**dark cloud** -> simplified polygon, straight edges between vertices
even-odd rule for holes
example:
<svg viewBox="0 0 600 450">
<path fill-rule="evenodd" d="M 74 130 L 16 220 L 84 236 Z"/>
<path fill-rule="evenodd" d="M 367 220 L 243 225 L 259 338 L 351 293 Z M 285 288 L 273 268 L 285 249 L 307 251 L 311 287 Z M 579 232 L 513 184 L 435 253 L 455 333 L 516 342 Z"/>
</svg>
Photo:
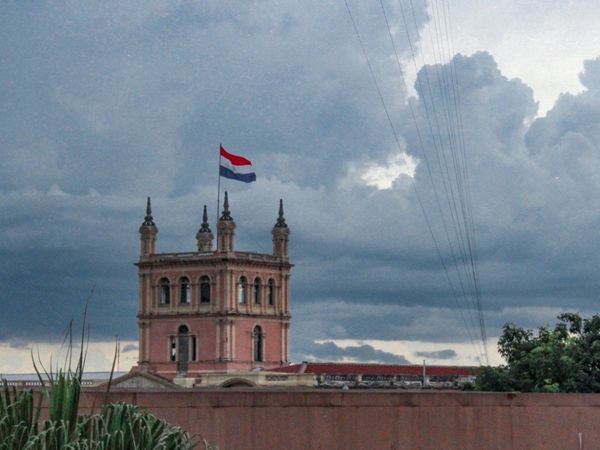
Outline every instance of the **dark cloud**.
<svg viewBox="0 0 600 450">
<path fill-rule="evenodd" d="M 378 363 L 397 364 L 409 364 L 408 360 L 402 356 L 376 349 L 370 345 L 349 346 L 342 348 L 332 342 L 327 342 L 323 343 L 313 343 L 313 345 L 303 349 L 305 352 L 303 360 L 322 361 L 354 361 Z"/>
<path fill-rule="evenodd" d="M 23 339 L 15 338 L 17 339 L 11 339 L 7 342 L 11 348 L 20 349 L 25 349 L 30 347 L 31 343 Z"/>
<path fill-rule="evenodd" d="M 139 347 L 137 345 L 133 344 L 128 344 L 124 346 L 123 347 L 121 350 L 122 353 L 132 352 L 140 350 L 139 349 Z"/>
<path fill-rule="evenodd" d="M 368 145 L 381 156 L 387 151 L 380 111 L 372 118 L 377 99 L 359 94 L 369 79 L 352 34 L 352 29 L 343 4 L 313 1 L 301 3 L 272 1 L 260 4 L 209 2 L 184 6 L 162 1 L 140 13 L 130 6 L 136 2 L 91 3 L 81 9 L 52 4 L 13 8 L 4 15 L 2 26 L 7 59 L 1 78 L 8 87 L 1 98 L 6 120 L 1 128 L 8 158 L 0 180 L 5 189 L 31 186 L 46 189 L 55 182 L 69 192 L 86 192 L 91 187 L 104 194 L 185 194 L 203 178 L 214 180 L 215 147 L 221 140 L 228 146 L 250 150 L 261 173 L 277 174 L 284 180 L 311 186 L 333 181 L 345 170 L 337 158 L 357 158 Z M 384 56 L 391 49 L 381 49 L 375 36 L 385 38 L 377 4 L 352 4 L 364 35 L 371 36 L 369 46 L 374 55 Z M 392 62 L 377 56 L 375 62 L 377 73 L 390 73 Z M 382 81 L 390 92 L 398 91 L 397 77 Z M 416 12 L 418 29 L 426 22 L 422 4 Z M 400 18 L 397 6 L 389 5 L 391 18 Z M 407 48 L 406 40 L 398 43 L 401 52 Z"/>
<path fill-rule="evenodd" d="M 581 82 L 588 90 L 592 92 L 600 90 L 600 57 L 597 58 L 592 60 L 588 60 L 584 62 L 584 71 L 580 74 L 579 78 Z"/>
<path fill-rule="evenodd" d="M 0 50 L 6 62 L 0 69 L 0 122 L 2 162 L 0 169 L 0 221 L 3 298 L 2 335 L 57 339 L 68 320 L 79 318 L 89 289 L 96 284 L 91 310 L 93 336 L 135 338 L 135 287 L 136 233 L 144 197 L 150 193 L 155 199 L 156 218 L 161 229 L 159 247 L 166 251 L 189 250 L 199 222 L 201 204 L 215 198 L 215 157 L 218 141 L 253 158 L 263 184 L 261 194 L 240 192 L 231 196 L 237 220 L 243 221 L 237 243 L 248 248 L 270 249 L 268 240 L 276 199 L 290 187 L 290 203 L 303 204 L 304 186 L 317 195 L 323 184 L 334 186 L 347 169 L 338 160 L 371 159 L 362 150 L 370 145 L 382 156 L 388 151 L 376 98 L 360 95 L 369 79 L 343 5 L 314 2 L 307 4 L 272 2 L 261 4 L 206 2 L 198 5 L 164 2 L 141 8 L 134 2 L 96 2 L 76 7 L 56 4 L 18 5 L 7 7 L 0 19 L 2 38 Z M 352 4 L 365 36 L 384 35 L 377 5 Z M 375 70 L 381 75 L 394 66 L 383 58 L 375 58 Z M 383 87 L 402 96 L 395 77 L 382 80 Z M 424 10 L 418 9 L 413 39 L 426 21 Z M 373 54 L 386 55 L 375 39 L 368 44 Z M 249 197 L 264 206 L 244 210 Z M 389 5 L 390 18 L 399 18 L 398 5 Z M 402 53 L 408 45 L 399 44 Z"/>
<path fill-rule="evenodd" d="M 0 339 L 60 339 L 70 318 L 80 319 L 86 297 L 95 283 L 90 313 L 93 337 L 135 339 L 137 234 L 146 195 L 152 194 L 159 234 L 158 251 L 192 250 L 204 202 L 215 217 L 216 151 L 219 142 L 252 158 L 260 179 L 251 186 L 226 183 L 237 225 L 236 246 L 241 249 L 271 251 L 270 236 L 279 197 L 285 198 L 287 219 L 292 231 L 291 254 L 295 266 L 292 289 L 294 358 L 314 352 L 336 358 L 339 349 L 313 341 L 340 339 L 415 339 L 440 342 L 467 342 L 478 330 L 465 327 L 408 177 L 400 177 L 389 190 L 377 191 L 359 179 L 366 166 L 385 163 L 398 152 L 343 5 L 323 2 L 231 2 L 174 3 L 164 1 L 140 8 L 133 2 L 90 3 L 76 7 L 56 3 L 6 6 L 0 19 L 0 52 L 7 63 L 0 66 L 0 131 L 0 283 L 3 287 Z M 530 327 L 552 318 L 559 309 L 591 310 L 597 304 L 599 253 L 595 230 L 599 228 L 600 108 L 598 60 L 585 62 L 581 79 L 587 90 L 577 95 L 563 95 L 545 117 L 535 118 L 537 107 L 532 90 L 521 80 L 505 78 L 488 52 L 456 56 L 452 63 L 459 80 L 484 309 L 491 335 L 495 335 L 508 319 Z M 432 165 L 430 179 L 377 3 L 351 2 L 402 146 L 419 161 L 414 179 L 445 262 L 452 256 L 443 234 L 449 211 L 437 208 L 431 183 L 440 185 L 441 172 Z M 444 129 L 429 131 L 425 102 L 440 104 L 440 82 L 436 77 L 445 67 L 428 66 L 418 73 L 417 96 L 410 99 L 427 152 L 435 138 L 443 143 Z M 362 346 L 341 357 L 395 358 Z M 401 57 L 408 45 L 401 26 L 394 27 Z M 420 8 L 412 38 L 416 42 L 427 17 Z M 401 25 L 397 2 L 388 4 L 391 23 Z M 428 76 L 433 92 L 422 88 Z"/>
<path fill-rule="evenodd" d="M 440 359 L 452 359 L 457 357 L 456 351 L 449 349 L 445 349 L 443 350 L 427 352 L 416 352 L 415 355 L 421 357 L 425 358 Z"/>
</svg>

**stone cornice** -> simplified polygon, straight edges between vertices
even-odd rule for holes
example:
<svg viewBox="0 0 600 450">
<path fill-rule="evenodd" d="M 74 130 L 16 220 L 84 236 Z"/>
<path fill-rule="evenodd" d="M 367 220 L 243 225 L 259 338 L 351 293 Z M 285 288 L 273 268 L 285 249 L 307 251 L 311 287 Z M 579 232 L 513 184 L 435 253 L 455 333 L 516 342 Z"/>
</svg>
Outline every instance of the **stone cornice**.
<svg viewBox="0 0 600 450">
<path fill-rule="evenodd" d="M 189 319 L 194 318 L 214 318 L 227 320 L 230 319 L 242 318 L 265 319 L 270 319 L 280 321 L 288 321 L 292 318 L 290 314 L 264 314 L 258 313 L 226 312 L 228 313 L 220 312 L 176 312 L 168 313 L 153 314 L 138 314 L 137 317 L 140 321 L 151 319 L 161 318 L 183 319 L 185 318 Z"/>
<path fill-rule="evenodd" d="M 147 256 L 134 264 L 141 269 L 188 266 L 204 266 L 209 265 L 214 267 L 218 263 L 229 265 L 264 267 L 290 270 L 294 265 L 273 255 L 248 252 L 233 252 L 229 254 L 225 253 L 207 252 L 186 252 L 184 253 L 164 253 Z"/>
</svg>

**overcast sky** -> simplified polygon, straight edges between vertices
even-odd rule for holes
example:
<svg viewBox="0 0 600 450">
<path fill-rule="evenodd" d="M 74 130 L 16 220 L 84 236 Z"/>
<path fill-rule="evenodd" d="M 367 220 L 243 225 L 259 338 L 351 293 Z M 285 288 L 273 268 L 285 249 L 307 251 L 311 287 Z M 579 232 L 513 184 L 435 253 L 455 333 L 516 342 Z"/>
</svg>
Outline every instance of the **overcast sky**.
<svg viewBox="0 0 600 450">
<path fill-rule="evenodd" d="M 224 182 L 237 226 L 237 249 L 269 252 L 278 199 L 283 197 L 291 230 L 292 288 L 292 358 L 309 359 L 477 364 L 478 353 L 469 336 L 479 331 L 465 326 L 426 223 L 441 244 L 442 261 L 450 261 L 450 250 L 444 246 L 444 215 L 435 209 L 435 185 L 441 174 L 427 172 L 422 148 L 430 149 L 438 132 L 428 133 L 426 93 L 419 90 L 428 75 L 452 70 L 457 76 L 477 249 L 483 311 L 492 357 L 501 326 L 508 321 L 529 327 L 551 322 L 560 311 L 596 312 L 600 283 L 600 207 L 600 36 L 597 32 L 600 4 L 583 0 L 467 1 L 424 3 L 420 0 L 383 1 L 402 68 L 400 73 L 379 1 L 347 0 L 399 141 L 394 137 L 344 2 L 302 1 L 117 1 L 93 2 L 4 2 L 0 21 L 0 372 L 30 371 L 28 347 L 40 345 L 45 353 L 57 348 L 70 318 L 80 318 L 87 292 L 95 285 L 90 314 L 95 351 L 90 368 L 107 368 L 116 334 L 123 340 L 123 367 L 136 361 L 138 228 L 144 216 L 145 196 L 151 195 L 159 232 L 158 249 L 165 252 L 193 250 L 204 203 L 216 218 L 218 143 L 254 161 L 257 183 Z M 436 42 L 436 24 L 451 23 L 453 32 Z M 416 187 L 427 214 L 419 207 Z M 440 43 L 447 52 L 435 53 Z"/>
</svg>

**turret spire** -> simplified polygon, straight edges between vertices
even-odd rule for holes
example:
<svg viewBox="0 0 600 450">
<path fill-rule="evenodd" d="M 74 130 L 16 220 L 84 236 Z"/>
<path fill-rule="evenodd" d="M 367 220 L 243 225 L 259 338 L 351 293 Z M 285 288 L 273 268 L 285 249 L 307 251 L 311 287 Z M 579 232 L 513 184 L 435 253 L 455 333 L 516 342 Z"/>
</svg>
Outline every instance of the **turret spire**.
<svg viewBox="0 0 600 450">
<path fill-rule="evenodd" d="M 230 214 L 229 207 L 228 195 L 227 191 L 225 191 L 224 202 L 224 207 L 220 220 L 230 221 L 233 220 Z"/>
<path fill-rule="evenodd" d="M 224 253 L 234 252 L 234 231 L 236 226 L 234 221 L 230 214 L 228 197 L 228 193 L 226 191 L 225 194 L 222 214 L 217 225 L 217 252 Z"/>
<path fill-rule="evenodd" d="M 143 222 L 139 229 L 141 243 L 140 254 L 142 258 L 156 253 L 156 242 L 158 230 L 153 220 L 151 205 L 151 198 L 147 197 L 146 214 Z"/>
<path fill-rule="evenodd" d="M 272 230 L 273 244 L 273 254 L 284 260 L 288 260 L 288 244 L 290 231 L 284 217 L 283 200 L 280 198 L 279 207 L 279 211 L 277 220 Z"/>
<path fill-rule="evenodd" d="M 147 197 L 146 215 L 144 220 L 143 225 L 148 226 L 152 226 L 156 224 L 153 221 L 152 211 L 151 206 L 151 198 Z"/>
<path fill-rule="evenodd" d="M 211 232 L 208 220 L 207 206 L 205 205 L 204 204 L 203 215 L 203 221 L 200 228 L 199 232 L 206 232 L 210 233 Z"/>
<path fill-rule="evenodd" d="M 208 252 L 212 251 L 212 247 L 213 235 L 209 226 L 208 219 L 207 207 L 208 206 L 204 205 L 203 214 L 203 221 L 199 230 L 196 235 L 197 243 L 197 247 L 199 252 Z"/>
<path fill-rule="evenodd" d="M 287 224 L 286 224 L 284 216 L 283 201 L 284 200 L 280 199 L 279 208 L 278 218 L 275 227 L 282 228 L 287 228 Z"/>
</svg>

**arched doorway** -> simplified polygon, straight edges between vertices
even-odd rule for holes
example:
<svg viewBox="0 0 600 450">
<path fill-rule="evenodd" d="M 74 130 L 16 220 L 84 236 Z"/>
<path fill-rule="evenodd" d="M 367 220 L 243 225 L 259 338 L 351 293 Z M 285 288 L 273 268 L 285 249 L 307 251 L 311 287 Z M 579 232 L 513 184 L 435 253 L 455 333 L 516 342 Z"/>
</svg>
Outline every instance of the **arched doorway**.
<svg viewBox="0 0 600 450">
<path fill-rule="evenodd" d="M 187 373 L 188 367 L 188 363 L 190 358 L 189 345 L 189 328 L 185 325 L 181 325 L 178 330 L 178 372 L 183 374 Z"/>
<path fill-rule="evenodd" d="M 242 378 L 232 378 L 222 383 L 220 387 L 229 388 L 238 388 L 251 387 L 255 387 L 256 385 L 250 381 Z"/>
<path fill-rule="evenodd" d="M 253 358 L 255 362 L 263 362 L 264 342 L 264 338 L 261 327 L 257 325 L 254 329 L 253 334 Z"/>
</svg>

